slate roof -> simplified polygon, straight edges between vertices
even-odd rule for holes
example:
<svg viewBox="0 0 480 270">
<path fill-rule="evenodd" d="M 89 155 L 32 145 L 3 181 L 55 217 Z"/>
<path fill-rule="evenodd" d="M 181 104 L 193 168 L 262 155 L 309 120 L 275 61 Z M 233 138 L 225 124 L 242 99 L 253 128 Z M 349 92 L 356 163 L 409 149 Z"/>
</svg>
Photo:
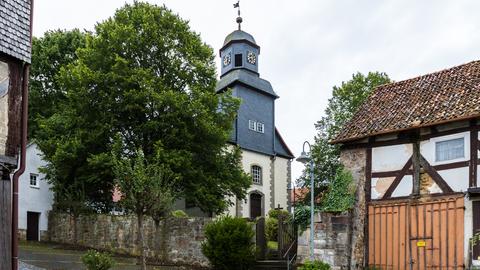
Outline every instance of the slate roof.
<svg viewBox="0 0 480 270">
<path fill-rule="evenodd" d="M 251 72 L 247 72 L 243 69 L 237 69 L 231 71 L 227 73 L 217 82 L 216 89 L 217 92 L 221 92 L 234 83 L 238 81 L 239 82 L 250 86 L 263 93 L 277 98 L 279 97 L 274 91 L 270 83 L 266 80 L 259 78 L 258 75 Z"/>
<path fill-rule="evenodd" d="M 275 154 L 289 159 L 293 159 L 294 157 L 293 153 L 291 151 L 283 139 L 279 132 L 277 128 L 275 128 L 275 146 L 274 150 Z"/>
<path fill-rule="evenodd" d="M 223 46 L 225 46 L 230 43 L 230 42 L 235 41 L 245 40 L 250 42 L 256 45 L 255 39 L 254 39 L 252 35 L 248 33 L 241 30 L 236 30 L 231 33 L 225 38 Z"/>
<path fill-rule="evenodd" d="M 472 118 L 480 117 L 480 61 L 474 61 L 469 63 L 422 76 L 377 87 L 355 114 L 352 119 L 338 134 L 332 143 L 340 143 L 377 135 L 401 131 Z"/>
<path fill-rule="evenodd" d="M 4 53 L 8 55 L 29 63 L 31 58 L 30 33 L 30 0 L 0 0 L 0 53 Z"/>
</svg>

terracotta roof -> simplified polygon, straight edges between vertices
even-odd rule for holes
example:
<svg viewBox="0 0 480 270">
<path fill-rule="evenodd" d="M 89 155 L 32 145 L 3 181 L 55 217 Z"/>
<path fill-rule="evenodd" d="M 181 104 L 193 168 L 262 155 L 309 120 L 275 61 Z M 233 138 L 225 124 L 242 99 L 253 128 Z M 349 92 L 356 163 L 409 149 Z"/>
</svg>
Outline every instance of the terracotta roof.
<svg viewBox="0 0 480 270">
<path fill-rule="evenodd" d="M 480 116 L 480 61 L 474 61 L 469 63 L 422 76 L 377 87 L 331 143 L 339 143 L 356 140 L 375 135 L 383 134 L 461 120 L 475 118 Z"/>
</svg>

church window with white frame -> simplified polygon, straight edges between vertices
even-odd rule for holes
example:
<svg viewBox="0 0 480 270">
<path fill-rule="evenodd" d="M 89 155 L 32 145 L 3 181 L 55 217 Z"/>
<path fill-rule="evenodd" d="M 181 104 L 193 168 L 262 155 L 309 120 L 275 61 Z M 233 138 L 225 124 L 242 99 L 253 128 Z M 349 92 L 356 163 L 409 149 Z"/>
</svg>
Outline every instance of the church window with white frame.
<svg viewBox="0 0 480 270">
<path fill-rule="evenodd" d="M 435 159 L 437 162 L 440 161 L 445 161 L 457 159 L 466 157 L 465 156 L 465 142 L 463 137 L 461 138 L 452 139 L 441 141 L 439 141 L 435 143 Z"/>
<path fill-rule="evenodd" d="M 249 129 L 260 133 L 264 133 L 264 125 L 263 123 L 252 120 L 249 120 Z"/>
<path fill-rule="evenodd" d="M 258 184 L 261 185 L 262 183 L 262 169 L 261 167 L 256 165 L 252 165 L 251 168 L 251 173 L 252 179 L 254 184 Z"/>
</svg>

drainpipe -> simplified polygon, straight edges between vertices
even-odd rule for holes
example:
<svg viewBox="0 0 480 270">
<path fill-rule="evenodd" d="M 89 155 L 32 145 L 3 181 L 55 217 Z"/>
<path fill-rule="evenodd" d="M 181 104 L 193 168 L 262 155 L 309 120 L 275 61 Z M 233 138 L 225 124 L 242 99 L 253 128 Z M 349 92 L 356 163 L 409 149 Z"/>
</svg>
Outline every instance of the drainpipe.
<svg viewBox="0 0 480 270">
<path fill-rule="evenodd" d="M 13 176 L 12 183 L 13 196 L 12 197 L 12 270 L 18 270 L 18 195 L 19 177 L 24 173 L 26 166 L 26 154 L 28 119 L 28 88 L 30 64 L 26 63 L 23 67 L 22 92 L 22 105 L 21 128 L 21 141 L 20 162 L 20 166 Z M 33 15 L 33 0 L 30 0 L 30 49 L 32 44 Z"/>
<path fill-rule="evenodd" d="M 19 177 L 24 173 L 26 166 L 26 155 L 27 135 L 28 113 L 28 90 L 29 68 L 30 64 L 25 64 L 23 71 L 22 94 L 22 107 L 21 140 L 20 165 L 19 169 L 14 173 L 12 183 L 13 188 L 12 207 L 12 270 L 18 270 L 18 195 Z"/>
</svg>

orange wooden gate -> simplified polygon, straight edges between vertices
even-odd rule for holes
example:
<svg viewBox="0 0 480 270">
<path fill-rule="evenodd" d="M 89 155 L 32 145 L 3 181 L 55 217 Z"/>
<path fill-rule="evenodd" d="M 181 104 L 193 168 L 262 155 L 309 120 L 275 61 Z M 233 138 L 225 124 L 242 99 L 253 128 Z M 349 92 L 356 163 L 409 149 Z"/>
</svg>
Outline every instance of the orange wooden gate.
<svg viewBox="0 0 480 270">
<path fill-rule="evenodd" d="M 446 269 L 464 269 L 464 201 L 463 194 L 456 194 L 447 196 L 423 198 L 414 200 L 412 199 L 381 201 L 370 202 L 368 208 L 369 221 L 368 232 L 368 264 L 384 270 L 391 269 L 416 269 L 420 270 L 427 269 L 436 269 L 441 270 Z"/>
</svg>

